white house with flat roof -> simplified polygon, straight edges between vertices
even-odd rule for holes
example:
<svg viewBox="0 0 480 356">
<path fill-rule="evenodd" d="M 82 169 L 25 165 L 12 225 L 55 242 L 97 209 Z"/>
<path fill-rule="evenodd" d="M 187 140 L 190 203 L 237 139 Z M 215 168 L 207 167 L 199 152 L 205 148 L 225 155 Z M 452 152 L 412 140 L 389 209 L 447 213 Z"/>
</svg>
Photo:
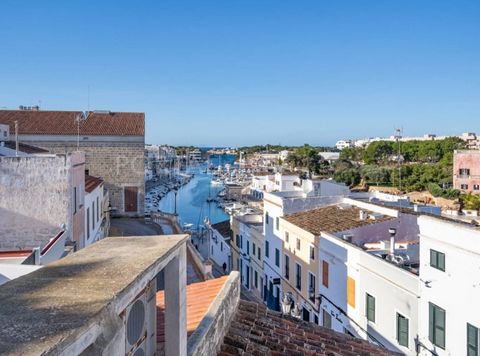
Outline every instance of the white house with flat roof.
<svg viewBox="0 0 480 356">
<path fill-rule="evenodd" d="M 420 282 L 421 289 L 420 308 L 419 347 L 422 354 L 453 355 L 479 355 L 480 327 L 480 309 L 478 305 L 480 300 L 480 228 L 474 225 L 428 216 L 420 216 L 418 220 L 420 231 Z"/>
<path fill-rule="evenodd" d="M 368 340 L 395 352 L 415 355 L 415 338 L 417 334 L 419 286 L 418 279 L 418 228 L 416 222 L 417 214 L 405 214 L 397 210 L 360 202 L 346 198 L 339 202 L 323 207 L 287 215 L 281 219 L 284 235 L 290 242 L 284 240 L 284 252 L 288 257 L 291 273 L 299 274 L 293 268 L 300 271 L 299 278 L 302 282 L 293 283 L 291 277 L 284 289 L 289 294 L 302 311 L 302 318 L 307 321 L 320 322 L 323 326 Z M 306 254 L 302 252 L 303 246 L 314 250 Z M 295 288 L 288 288 L 288 284 L 292 284 Z"/>
</svg>

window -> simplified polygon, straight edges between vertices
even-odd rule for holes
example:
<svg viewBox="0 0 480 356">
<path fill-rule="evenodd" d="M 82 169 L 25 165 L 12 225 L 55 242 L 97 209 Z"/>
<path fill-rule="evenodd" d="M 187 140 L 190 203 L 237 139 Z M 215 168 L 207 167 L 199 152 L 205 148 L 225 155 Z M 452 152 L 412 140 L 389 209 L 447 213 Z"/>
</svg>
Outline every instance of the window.
<svg viewBox="0 0 480 356">
<path fill-rule="evenodd" d="M 276 230 L 279 230 L 279 217 L 277 217 L 275 218 L 276 224 Z"/>
<path fill-rule="evenodd" d="M 480 190 L 480 185 L 478 184 L 474 184 L 473 186 L 473 190 L 477 191 Z"/>
<path fill-rule="evenodd" d="M 258 288 L 258 273 L 255 269 L 254 274 L 254 284 L 255 288 L 259 289 Z"/>
<path fill-rule="evenodd" d="M 296 267 L 296 287 L 300 292 L 301 290 L 301 267 L 297 262 Z"/>
<path fill-rule="evenodd" d="M 252 243 L 252 255 L 255 256 L 256 246 L 256 245 L 253 241 Z"/>
<path fill-rule="evenodd" d="M 97 210 L 97 223 L 100 219 L 99 204 L 99 197 L 96 198 Z"/>
<path fill-rule="evenodd" d="M 460 168 L 459 171 L 459 175 L 462 176 L 469 176 L 470 174 L 470 169 L 466 168 Z"/>
<path fill-rule="evenodd" d="M 367 320 L 371 322 L 375 322 L 375 298 L 369 294 L 367 292 L 366 294 L 366 314 Z"/>
<path fill-rule="evenodd" d="M 240 235 L 240 248 L 243 249 L 243 235 Z"/>
<path fill-rule="evenodd" d="M 445 254 L 432 249 L 430 249 L 430 266 L 434 268 L 438 269 L 442 271 L 445 271 Z"/>
<path fill-rule="evenodd" d="M 323 325 L 326 329 L 327 328 L 331 329 L 332 325 L 332 320 L 331 315 L 326 311 L 328 310 L 323 309 L 322 312 Z"/>
<path fill-rule="evenodd" d="M 222 253 L 223 251 L 223 242 L 220 243 L 220 249 Z"/>
<path fill-rule="evenodd" d="M 445 315 L 445 310 L 432 303 L 429 303 L 429 340 L 435 345 L 445 350 L 445 338 L 446 334 Z"/>
<path fill-rule="evenodd" d="M 289 277 L 289 256 L 287 255 L 285 255 L 284 268 L 284 276 L 288 281 Z"/>
<path fill-rule="evenodd" d="M 315 251 L 314 246 L 310 246 L 310 258 L 311 260 L 315 260 Z"/>
<path fill-rule="evenodd" d="M 462 190 L 468 190 L 468 184 L 461 184 L 460 187 Z"/>
<path fill-rule="evenodd" d="M 329 286 L 329 265 L 326 261 L 322 261 L 322 283 L 327 289 Z"/>
<path fill-rule="evenodd" d="M 211 247 L 211 255 L 215 254 L 214 253 L 213 244 Z"/>
<path fill-rule="evenodd" d="M 280 267 L 280 252 L 276 247 L 275 249 L 275 265 L 278 267 Z"/>
<path fill-rule="evenodd" d="M 317 296 L 316 285 L 315 275 L 309 272 L 309 298 L 314 304 Z"/>
<path fill-rule="evenodd" d="M 406 318 L 402 315 L 398 313 L 397 314 L 397 340 L 399 344 L 399 345 L 403 346 L 408 347 L 409 327 L 409 322 L 407 318 Z"/>
<path fill-rule="evenodd" d="M 265 214 L 265 222 L 268 226 L 269 222 L 269 215 L 267 211 Z"/>
<path fill-rule="evenodd" d="M 91 238 L 90 237 L 90 217 L 89 210 L 91 209 L 87 208 L 87 214 L 86 212 L 87 218 L 87 239 Z"/>
<path fill-rule="evenodd" d="M 240 237 L 237 233 L 236 238 L 236 245 L 239 249 L 240 247 Z"/>
<path fill-rule="evenodd" d="M 479 347 L 478 343 L 478 339 L 479 329 L 467 323 L 467 356 L 478 356 Z"/>
<path fill-rule="evenodd" d="M 74 215 L 77 211 L 77 187 L 74 187 L 73 196 L 73 211 L 74 209 L 73 213 Z"/>
<path fill-rule="evenodd" d="M 297 250 L 300 250 L 301 248 L 301 242 L 299 238 L 297 238 L 296 241 L 296 246 Z"/>
<path fill-rule="evenodd" d="M 285 231 L 285 242 L 287 242 L 288 244 L 289 240 L 289 232 Z"/>
<path fill-rule="evenodd" d="M 258 252 L 257 250 L 258 254 L 258 259 L 261 260 L 261 249 L 262 248 L 258 247 Z"/>
<path fill-rule="evenodd" d="M 246 252 L 248 256 L 250 253 L 250 245 L 248 239 L 247 242 L 246 247 L 247 251 Z"/>
<path fill-rule="evenodd" d="M 269 257 L 269 241 L 265 241 L 265 255 L 268 259 Z"/>
<path fill-rule="evenodd" d="M 349 277 L 347 277 L 347 302 L 351 307 L 355 308 L 355 281 L 353 278 Z"/>
</svg>

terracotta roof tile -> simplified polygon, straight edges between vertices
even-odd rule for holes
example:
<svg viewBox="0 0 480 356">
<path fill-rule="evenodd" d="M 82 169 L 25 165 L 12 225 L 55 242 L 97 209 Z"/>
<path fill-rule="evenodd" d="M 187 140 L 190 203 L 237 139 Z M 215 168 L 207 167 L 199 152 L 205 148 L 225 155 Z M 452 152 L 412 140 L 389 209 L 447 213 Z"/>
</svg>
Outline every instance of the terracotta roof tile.
<svg viewBox="0 0 480 356">
<path fill-rule="evenodd" d="M 92 176 L 86 174 L 85 177 L 85 190 L 87 193 L 91 193 L 94 189 L 103 183 L 103 180 L 100 178 Z"/>
<path fill-rule="evenodd" d="M 10 132 L 13 133 L 15 129 L 15 121 L 19 121 L 19 134 L 58 135 L 77 135 L 77 125 L 76 118 L 84 113 L 77 111 L 9 110 L 0 110 L 0 123 L 10 125 Z M 144 121 L 145 117 L 144 113 L 114 112 L 89 112 L 86 119 L 80 121 L 80 135 L 101 135 L 140 136 L 144 136 Z"/>
<path fill-rule="evenodd" d="M 222 277 L 192 284 L 187 285 L 186 290 L 187 318 L 187 333 L 189 337 L 196 329 L 202 320 L 209 308 L 212 302 L 219 293 L 229 276 L 222 276 Z M 165 306 L 164 291 L 158 291 L 157 296 L 157 344 L 159 344 L 160 350 L 165 340 L 164 315 Z"/>
<path fill-rule="evenodd" d="M 396 355 L 396 354 L 366 341 L 351 337 L 317 325 L 285 316 L 280 313 L 269 310 L 263 305 L 252 302 L 240 300 L 237 312 L 225 337 L 218 355 L 350 355 L 374 356 L 379 355 Z"/>
<path fill-rule="evenodd" d="M 318 236 L 323 232 L 328 232 L 332 233 L 344 231 L 393 219 L 392 217 L 384 215 L 375 219 L 368 218 L 364 220 L 360 220 L 360 208 L 353 206 L 342 208 L 336 205 L 305 211 L 285 216 L 285 220 L 317 236 Z M 370 215 L 372 212 L 362 209 Z"/>
</svg>

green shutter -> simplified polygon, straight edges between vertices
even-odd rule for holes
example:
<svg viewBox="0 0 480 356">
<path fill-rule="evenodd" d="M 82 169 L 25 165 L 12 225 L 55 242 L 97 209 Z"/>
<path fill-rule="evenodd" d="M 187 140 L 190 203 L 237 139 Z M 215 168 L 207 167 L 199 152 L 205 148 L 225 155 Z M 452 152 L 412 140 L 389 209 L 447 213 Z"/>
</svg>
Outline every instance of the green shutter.
<svg viewBox="0 0 480 356">
<path fill-rule="evenodd" d="M 408 347 L 408 336 L 409 330 L 408 319 L 401 315 L 397 313 L 397 340 L 399 344 L 403 346 Z"/>
<path fill-rule="evenodd" d="M 445 347 L 445 332 L 446 334 L 445 325 L 445 312 L 442 308 L 436 307 L 436 333 L 435 331 L 436 337 L 436 345 L 444 349 Z"/>
<path fill-rule="evenodd" d="M 429 303 L 429 341 L 433 343 L 434 343 L 434 339 L 435 321 L 435 316 L 434 305 L 431 303 Z"/>
<path fill-rule="evenodd" d="M 443 349 L 445 348 L 446 325 L 445 324 L 445 310 L 439 307 L 432 303 L 429 303 L 429 340 L 435 345 Z"/>
<path fill-rule="evenodd" d="M 478 356 L 478 335 L 479 329 L 467 323 L 467 356 Z"/>
<path fill-rule="evenodd" d="M 366 312 L 367 320 L 372 321 L 370 322 L 375 322 L 375 298 L 367 293 L 366 296 Z"/>
<path fill-rule="evenodd" d="M 445 271 L 445 254 L 443 253 L 437 252 L 438 269 Z"/>
</svg>

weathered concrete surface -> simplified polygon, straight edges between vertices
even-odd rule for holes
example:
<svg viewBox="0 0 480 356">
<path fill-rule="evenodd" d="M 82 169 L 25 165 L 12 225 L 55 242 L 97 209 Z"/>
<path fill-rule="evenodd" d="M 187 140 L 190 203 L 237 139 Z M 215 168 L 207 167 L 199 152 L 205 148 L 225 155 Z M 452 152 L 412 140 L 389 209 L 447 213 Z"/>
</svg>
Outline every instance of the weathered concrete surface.
<svg viewBox="0 0 480 356">
<path fill-rule="evenodd" d="M 61 353 L 83 338 L 91 340 L 110 328 L 105 323 L 111 322 L 112 314 L 116 320 L 120 313 L 173 258 L 178 255 L 180 246 L 184 244 L 189 235 L 168 235 L 144 238 L 138 237 L 106 238 L 76 253 L 0 287 L 0 326 L 0 354 L 32 355 Z"/>
<path fill-rule="evenodd" d="M 109 236 L 115 237 L 124 236 L 138 236 L 157 235 L 161 235 L 165 233 L 161 227 L 154 223 L 146 224 L 143 218 L 112 218 L 110 221 L 110 229 Z"/>
<path fill-rule="evenodd" d="M 31 157 L 0 157 L 0 249 L 26 249 L 44 245 L 60 231 L 60 225 L 65 224 L 69 235 L 73 229 L 79 239 L 83 234 L 83 208 L 78 207 L 76 217 L 82 221 L 79 229 L 74 229 L 73 214 L 73 182 L 78 179 L 73 176 L 74 166 L 79 165 L 82 180 L 84 176 L 83 153 L 76 152 L 71 155 L 50 155 Z M 83 203 L 83 194 L 78 194 L 80 207 Z M 77 182 L 77 187 L 83 188 L 83 183 Z"/>
<path fill-rule="evenodd" d="M 188 339 L 188 355 L 195 356 L 203 356 L 216 355 L 219 350 L 225 335 L 228 331 L 230 324 L 236 313 L 240 297 L 240 286 L 239 273 L 236 271 L 232 271 L 220 292 L 210 306 L 206 314 L 200 324 L 192 335 Z"/>
</svg>

